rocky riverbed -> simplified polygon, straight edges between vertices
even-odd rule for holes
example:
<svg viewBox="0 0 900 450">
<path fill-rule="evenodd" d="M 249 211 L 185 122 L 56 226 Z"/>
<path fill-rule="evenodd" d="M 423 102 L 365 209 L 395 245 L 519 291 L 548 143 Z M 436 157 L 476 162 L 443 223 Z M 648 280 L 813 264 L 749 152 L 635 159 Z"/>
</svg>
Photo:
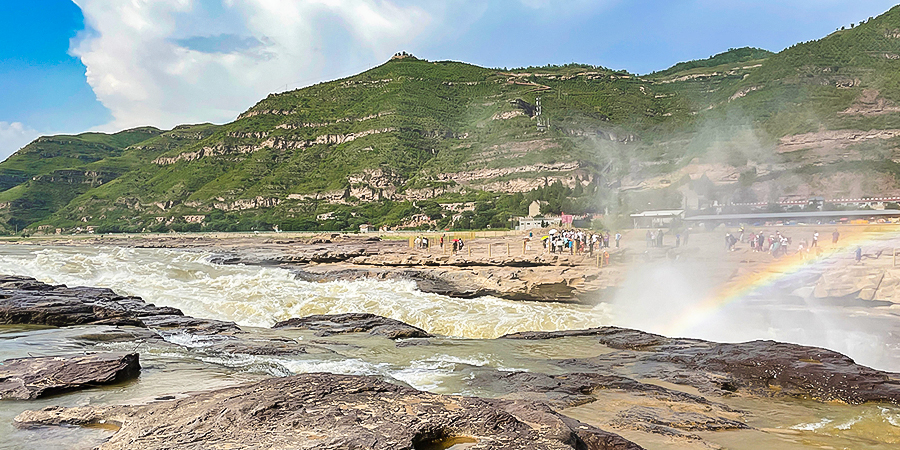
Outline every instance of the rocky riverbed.
<svg viewBox="0 0 900 450">
<path fill-rule="evenodd" d="M 363 279 L 394 280 L 413 280 L 421 291 L 462 298 L 489 296 L 515 300 L 567 302 L 596 302 L 621 282 L 623 272 L 614 268 L 598 269 L 597 255 L 550 254 L 544 249 L 539 238 L 529 240 L 519 237 L 476 238 L 468 241 L 464 251 L 452 253 L 449 245 L 421 249 L 411 248 L 407 240 L 331 233 L 304 237 L 205 236 L 115 237 L 99 237 L 76 239 L 58 239 L 46 238 L 34 241 L 43 245 L 94 246 L 108 245 L 147 248 L 174 248 L 206 251 L 218 254 L 212 261 L 222 264 L 243 264 L 287 268 L 305 281 L 341 281 Z M 620 262 L 631 257 L 624 249 L 611 250 L 611 258 Z"/>
<path fill-rule="evenodd" d="M 243 235 L 239 234 L 129 235 L 46 237 L 9 241 L 16 244 L 35 244 L 45 246 L 167 248 L 214 253 L 213 262 L 230 265 L 240 264 L 289 269 L 301 280 L 320 282 L 368 279 L 414 281 L 420 291 L 460 298 L 491 296 L 514 300 L 594 304 L 610 300 L 644 267 L 663 261 L 697 265 L 693 276 L 701 283 L 723 292 L 762 277 L 781 277 L 802 268 L 805 276 L 782 287 L 800 296 L 821 299 L 854 297 L 862 300 L 900 304 L 900 270 L 892 254 L 900 245 L 900 236 L 890 228 L 862 226 L 832 225 L 747 229 L 772 234 L 777 231 L 793 239 L 788 254 L 781 257 L 753 251 L 747 242 L 739 242 L 732 253 L 724 251 L 722 237 L 729 229 L 691 233 L 690 242 L 676 247 L 673 235 L 667 235 L 663 247 L 647 247 L 641 230 L 626 230 L 620 247 L 605 249 L 609 255 L 609 265 L 597 259 L 598 253 L 581 255 L 549 253 L 540 239 L 543 232 L 503 234 L 493 236 L 465 233 L 466 248 L 452 253 L 449 245 L 437 246 L 440 234 L 430 234 L 432 246 L 426 249 L 411 248 L 408 239 L 395 235 L 377 236 L 334 233 L 311 234 L 271 233 Z M 841 241 L 835 244 L 822 240 L 811 253 L 807 243 L 815 230 L 827 234 L 832 228 L 841 230 Z M 854 250 L 861 246 L 861 262 L 854 261 Z M 803 241 L 807 251 L 797 253 Z M 447 243 L 454 234 L 445 234 Z"/>
<path fill-rule="evenodd" d="M 36 391 L 48 378 L 61 379 L 66 366 L 88 371 L 84 357 L 109 362 L 133 357 L 112 351 L 134 343 L 145 350 L 140 360 L 160 358 L 153 347 L 220 364 L 242 358 L 264 358 L 286 364 L 292 359 L 324 354 L 340 364 L 357 364 L 355 355 L 383 352 L 394 355 L 438 353 L 483 354 L 486 349 L 511 357 L 501 364 L 455 363 L 453 393 L 435 393 L 414 389 L 397 377 L 275 371 L 252 382 L 237 382 L 221 389 L 140 396 L 122 404 L 97 403 L 86 406 L 28 408 L 28 402 L 14 402 L 21 410 L 14 422 L 25 429 L 66 424 L 109 429 L 99 448 L 284 448 L 520 448 L 524 449 L 751 448 L 729 445 L 736 440 L 767 443 L 767 448 L 818 448 L 823 442 L 860 449 L 854 436 L 802 435 L 799 410 L 825 412 L 827 417 L 854 416 L 864 411 L 887 411 L 900 417 L 900 375 L 862 367 L 846 356 L 825 349 L 768 341 L 722 343 L 669 337 L 616 327 L 550 332 L 521 332 L 490 340 L 455 340 L 433 335 L 401 322 L 368 314 L 319 315 L 288 320 L 269 330 L 243 328 L 228 322 L 188 317 L 175 308 L 161 307 L 105 289 L 48 285 L 26 277 L 0 277 L 0 322 L 1 326 L 48 325 L 79 328 L 76 340 L 81 349 L 91 341 L 90 353 L 60 350 L 52 357 L 25 357 L 2 361 L 0 387 L 15 384 L 19 392 Z M 66 382 L 64 391 L 99 389 L 100 382 L 133 383 L 134 365 L 121 377 L 100 364 L 92 370 L 99 376 L 80 385 Z M 892 448 L 896 434 L 889 426 L 869 438 L 870 448 Z M 27 376 L 14 367 L 30 363 Z M 772 425 L 770 414 L 780 417 L 783 423 Z"/>
</svg>

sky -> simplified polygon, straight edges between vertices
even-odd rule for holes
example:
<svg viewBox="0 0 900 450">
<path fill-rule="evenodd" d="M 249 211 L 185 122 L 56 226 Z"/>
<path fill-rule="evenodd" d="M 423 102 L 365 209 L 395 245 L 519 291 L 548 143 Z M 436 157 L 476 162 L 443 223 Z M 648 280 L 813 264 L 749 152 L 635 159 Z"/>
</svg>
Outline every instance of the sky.
<svg viewBox="0 0 900 450">
<path fill-rule="evenodd" d="M 705 58 L 732 48 L 752 46 L 777 52 L 796 43 L 821 38 L 838 28 L 881 14 L 895 4 L 888 0 L 564 0 L 89 0 L 0 0 L 0 160 L 40 135 L 97 131 L 112 132 L 149 124 L 166 130 L 183 123 L 226 123 L 269 94 L 355 74 L 386 61 L 393 54 L 402 50 L 428 60 L 457 60 L 488 67 L 516 67 L 577 62 L 643 74 L 669 67 L 678 62 Z"/>
</svg>

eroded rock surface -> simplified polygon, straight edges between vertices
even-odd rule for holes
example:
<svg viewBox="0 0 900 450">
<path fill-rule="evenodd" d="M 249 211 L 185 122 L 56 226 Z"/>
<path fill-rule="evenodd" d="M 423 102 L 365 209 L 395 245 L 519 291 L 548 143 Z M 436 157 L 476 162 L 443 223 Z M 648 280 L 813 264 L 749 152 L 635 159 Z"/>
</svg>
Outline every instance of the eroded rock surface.
<svg viewBox="0 0 900 450">
<path fill-rule="evenodd" d="M 138 297 L 121 296 L 109 289 L 86 287 L 69 287 L 62 285 L 48 285 L 29 277 L 13 276 L 0 276 L 0 324 L 24 324 L 62 326 L 83 325 L 128 325 L 142 327 L 191 329 L 196 332 L 215 333 L 240 330 L 234 323 L 187 317 L 178 308 L 160 307 L 147 303 Z"/>
<path fill-rule="evenodd" d="M 273 328 L 277 329 L 288 328 L 311 330 L 315 331 L 317 336 L 327 336 L 335 334 L 366 332 L 373 335 L 383 336 L 391 339 L 432 337 L 429 333 L 419 328 L 400 321 L 368 313 L 345 313 L 347 314 L 315 315 L 299 318 L 294 318 L 276 323 Z"/>
<path fill-rule="evenodd" d="M 49 395 L 58 394 L 88 387 L 119 382 L 138 377 L 140 370 L 139 357 L 137 353 L 100 353 L 88 355 L 37 357 L 10 359 L 0 362 L 0 399 L 30 400 Z"/>
<path fill-rule="evenodd" d="M 817 399 L 826 401 L 837 400 L 853 404 L 872 401 L 900 404 L 900 375 L 876 370 L 855 363 L 851 358 L 836 352 L 820 348 L 761 340 L 742 343 L 718 343 L 694 339 L 675 339 L 644 332 L 614 327 L 602 327 L 593 329 L 555 332 L 535 332 L 511 334 L 503 337 L 517 339 L 548 339 L 567 336 L 597 336 L 602 344 L 621 351 L 590 358 L 561 360 L 557 364 L 573 371 L 604 372 L 628 364 L 643 375 L 671 382 L 695 387 L 703 391 L 726 395 L 730 392 L 742 391 L 761 396 L 784 395 Z"/>
<path fill-rule="evenodd" d="M 699 387 L 715 387 L 725 390 L 745 389 L 760 395 L 786 395 L 798 397 L 808 397 L 825 401 L 838 400 L 852 404 L 867 402 L 886 402 L 900 404 L 900 376 L 858 365 L 849 357 L 826 349 L 762 340 L 736 344 L 681 340 L 676 340 L 674 344 L 660 346 L 650 359 L 673 364 L 696 374 L 694 383 Z"/>
<path fill-rule="evenodd" d="M 616 429 L 627 429 L 692 439 L 700 439 L 692 431 L 746 429 L 750 427 L 742 420 L 742 413 L 723 404 L 710 401 L 704 397 L 651 384 L 643 383 L 627 377 L 611 374 L 608 369 L 602 373 L 568 373 L 561 375 L 552 375 L 530 372 L 487 372 L 479 373 L 467 382 L 468 386 L 488 391 L 507 399 L 519 399 L 543 402 L 564 413 L 565 409 L 595 402 L 602 403 L 601 409 L 609 411 L 605 424 Z"/>
<path fill-rule="evenodd" d="M 460 298 L 475 298 L 489 295 L 512 300 L 570 302 L 581 302 L 583 297 L 598 293 L 605 284 L 597 281 L 601 275 L 581 267 L 546 265 L 532 267 L 502 266 L 498 260 L 492 264 L 469 261 L 466 266 L 450 264 L 442 265 L 423 260 L 421 266 L 416 263 L 403 263 L 396 266 L 380 265 L 333 264 L 299 266 L 290 268 L 301 279 L 308 281 L 349 281 L 365 278 L 385 280 L 413 280 L 420 291 Z"/>
<path fill-rule="evenodd" d="M 434 448 L 435 441 L 463 438 L 474 440 L 472 449 L 540 449 L 629 450 L 642 448 L 619 436 L 563 416 L 540 403 L 437 395 L 391 384 L 369 377 L 322 374 L 307 374 L 269 380 L 195 395 L 187 398 L 138 406 L 117 406 L 68 408 L 52 407 L 39 411 L 25 411 L 15 419 L 19 426 L 46 425 L 84 425 L 106 423 L 121 427 L 100 449 L 238 448 L 249 449 L 415 449 Z"/>
</svg>

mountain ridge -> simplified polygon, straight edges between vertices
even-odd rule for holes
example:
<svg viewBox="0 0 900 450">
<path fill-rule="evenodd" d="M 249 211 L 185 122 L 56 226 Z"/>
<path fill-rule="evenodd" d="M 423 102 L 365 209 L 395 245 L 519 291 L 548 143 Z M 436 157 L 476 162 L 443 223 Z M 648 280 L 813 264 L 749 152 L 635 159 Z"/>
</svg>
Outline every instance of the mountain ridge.
<svg viewBox="0 0 900 450">
<path fill-rule="evenodd" d="M 180 126 L 168 131 L 143 128 L 113 134 L 39 138 L 0 164 L 0 217 L 10 227 L 34 229 L 92 227 L 105 231 L 283 229 L 353 229 L 363 222 L 386 227 L 505 227 L 535 199 L 545 202 L 545 212 L 608 213 L 607 222 L 637 209 L 684 206 L 688 198 L 701 197 L 694 210 L 710 203 L 772 202 L 786 196 L 854 193 L 875 195 L 900 189 L 897 150 L 900 146 L 900 71 L 900 30 L 900 6 L 857 26 L 774 53 L 746 46 L 642 76 L 594 66 L 576 64 L 501 70 L 448 61 L 427 61 L 410 56 L 389 61 L 357 75 L 267 96 L 229 123 Z M 851 179 L 850 188 L 835 188 L 840 177 Z"/>
</svg>

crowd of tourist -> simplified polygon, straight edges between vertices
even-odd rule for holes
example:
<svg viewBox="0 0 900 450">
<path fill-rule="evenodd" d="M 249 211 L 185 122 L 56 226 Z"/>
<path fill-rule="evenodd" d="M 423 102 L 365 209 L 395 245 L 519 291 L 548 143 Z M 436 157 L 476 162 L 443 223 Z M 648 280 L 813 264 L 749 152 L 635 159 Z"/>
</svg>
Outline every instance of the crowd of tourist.
<svg viewBox="0 0 900 450">
<path fill-rule="evenodd" d="M 598 232 L 578 229 L 568 229 L 561 231 L 555 229 L 551 229 L 548 234 L 542 238 L 543 247 L 551 253 L 555 253 L 586 254 L 593 255 L 594 252 L 611 246 L 611 240 L 615 242 L 615 247 L 619 249 L 622 236 L 618 231 L 614 236 L 608 231 L 604 232 L 602 231 Z"/>
<path fill-rule="evenodd" d="M 754 231 L 746 232 L 742 226 L 736 236 L 730 233 L 726 233 L 726 249 L 729 251 L 735 251 L 735 245 L 739 242 L 748 242 L 751 251 L 771 253 L 774 257 L 788 255 L 793 242 L 791 238 L 783 234 L 778 229 L 773 233 L 768 234 L 764 231 L 752 232 Z M 795 253 L 799 253 L 804 255 L 813 249 L 819 247 L 819 231 L 814 231 L 810 240 L 803 239 L 799 242 Z M 832 234 L 832 243 L 837 244 L 840 234 L 836 229 Z"/>
</svg>

